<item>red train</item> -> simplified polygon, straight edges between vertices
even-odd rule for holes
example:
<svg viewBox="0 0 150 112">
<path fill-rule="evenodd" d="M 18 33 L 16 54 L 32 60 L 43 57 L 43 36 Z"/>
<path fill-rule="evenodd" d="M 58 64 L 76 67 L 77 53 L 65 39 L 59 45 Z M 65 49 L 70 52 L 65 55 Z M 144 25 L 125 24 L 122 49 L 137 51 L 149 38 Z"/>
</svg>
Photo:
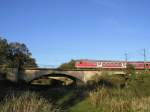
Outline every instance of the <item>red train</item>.
<svg viewBox="0 0 150 112">
<path fill-rule="evenodd" d="M 147 68 L 145 69 L 150 69 L 150 62 L 145 62 L 145 63 L 141 61 L 128 61 L 130 62 L 122 61 L 115 61 L 101 60 L 77 60 L 75 64 L 75 67 L 78 68 L 104 68 L 108 69 L 106 68 L 110 69 L 108 68 L 113 69 L 121 69 L 126 68 L 127 64 L 130 64 L 134 66 L 136 70 L 137 69 L 142 69 Z"/>
</svg>

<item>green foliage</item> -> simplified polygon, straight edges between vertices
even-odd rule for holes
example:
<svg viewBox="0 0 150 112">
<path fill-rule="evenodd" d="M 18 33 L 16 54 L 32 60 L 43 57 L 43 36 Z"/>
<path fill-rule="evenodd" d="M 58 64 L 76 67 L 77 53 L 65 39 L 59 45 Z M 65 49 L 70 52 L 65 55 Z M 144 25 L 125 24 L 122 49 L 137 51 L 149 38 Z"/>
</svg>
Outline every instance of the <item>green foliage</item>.
<svg viewBox="0 0 150 112">
<path fill-rule="evenodd" d="M 22 68 L 31 67 L 35 67 L 37 66 L 35 62 L 35 59 L 31 58 L 31 54 L 25 44 L 17 43 L 10 43 L 9 45 L 9 49 L 8 56 L 11 62 L 10 65 L 12 67 Z"/>
<path fill-rule="evenodd" d="M 105 71 L 100 74 L 97 74 L 92 77 L 91 80 L 92 80 L 92 84 L 96 86 L 109 87 L 121 88 L 124 87 L 126 82 L 124 77 L 123 77 L 119 75 L 109 75 L 108 72 Z"/>
<path fill-rule="evenodd" d="M 20 69 L 28 67 L 37 67 L 37 65 L 35 59 L 31 57 L 31 54 L 28 49 L 26 45 L 21 43 L 15 42 L 8 43 L 6 39 L 0 38 L 0 66 L 19 68 Z"/>
<path fill-rule="evenodd" d="M 135 75 L 135 67 L 133 65 L 129 64 L 128 65 L 127 63 L 126 74 L 131 75 Z"/>
<path fill-rule="evenodd" d="M 75 60 L 71 60 L 71 61 L 67 63 L 63 63 L 63 64 L 59 66 L 59 69 L 75 69 Z"/>
<path fill-rule="evenodd" d="M 136 78 L 136 74 L 137 76 L 135 68 L 133 65 L 129 64 L 127 64 L 127 67 L 125 71 L 126 74 L 125 75 L 126 79 L 129 79 L 125 81 L 127 81 L 126 85 L 127 83 L 128 85 L 128 82 L 134 82 Z M 130 80 L 131 81 L 129 81 L 129 80 Z"/>
</svg>

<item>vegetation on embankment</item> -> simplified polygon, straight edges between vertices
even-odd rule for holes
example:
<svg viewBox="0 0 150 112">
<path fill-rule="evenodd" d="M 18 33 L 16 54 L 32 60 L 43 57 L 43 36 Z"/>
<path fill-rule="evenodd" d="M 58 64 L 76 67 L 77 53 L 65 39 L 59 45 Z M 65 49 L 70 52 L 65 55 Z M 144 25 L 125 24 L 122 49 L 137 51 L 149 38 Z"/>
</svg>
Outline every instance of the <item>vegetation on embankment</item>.
<svg viewBox="0 0 150 112">
<path fill-rule="evenodd" d="M 16 93 L 12 91 L 10 91 L 11 93 L 11 95 L 6 97 L 4 101 L 1 103 L 0 108 L 1 108 L 0 112 L 57 112 L 55 111 L 59 112 L 59 109 L 58 109 L 51 104 L 46 100 L 38 95 L 37 93 L 28 91 L 23 93 Z"/>
<path fill-rule="evenodd" d="M 117 86 L 103 86 L 105 85 L 100 86 L 98 82 L 95 82 L 98 84 L 92 88 L 88 86 L 71 88 L 39 88 L 38 90 L 34 89 L 30 89 L 30 87 L 25 87 L 23 90 L 22 87 L 19 88 L 13 87 L 14 89 L 10 91 L 10 90 L 5 88 L 7 91 L 4 99 L 1 100 L 0 107 L 3 111 L 1 112 L 29 112 L 30 108 L 33 112 L 46 112 L 53 112 L 57 111 L 70 112 L 86 112 L 84 111 L 91 112 L 149 112 L 150 110 L 150 76 L 149 74 L 145 74 L 141 73 L 143 74 L 138 74 L 136 77 L 132 76 L 128 81 L 127 87 L 121 88 Z M 110 77 L 106 77 L 102 76 L 104 77 L 99 78 L 99 80 L 105 80 L 105 82 L 114 83 L 118 83 L 112 80 L 118 78 L 121 78 L 117 76 Z M 13 109 L 18 109 L 14 111 L 13 110 Z M 18 110 L 21 109 L 22 107 L 22 110 Z"/>
<path fill-rule="evenodd" d="M 0 108 L 1 108 L 0 112 L 63 112 L 61 111 L 65 112 L 70 106 L 74 105 L 82 100 L 84 96 L 81 91 L 80 89 L 67 87 L 59 87 L 55 88 L 49 87 L 50 88 L 41 85 L 40 87 L 35 85 L 16 85 L 9 82 L 10 84 L 6 83 L 8 84 L 7 86 L 3 84 L 4 85 L 0 85 Z"/>
<path fill-rule="evenodd" d="M 126 87 L 122 88 L 114 87 L 116 88 L 109 87 L 109 88 L 105 86 L 104 88 L 103 86 L 99 87 L 99 86 L 95 89 L 88 92 L 88 95 L 85 100 L 82 101 L 72 107 L 67 111 L 70 112 L 85 112 L 83 111 L 92 112 L 149 112 L 150 110 L 150 88 L 149 90 L 150 84 L 150 74 L 144 73 L 140 74 L 136 74 L 136 76 L 132 76 L 128 81 L 128 85 Z M 106 81 L 106 76 L 105 79 Z M 111 82 L 113 82 L 112 80 Z"/>
<path fill-rule="evenodd" d="M 102 89 L 97 89 L 96 91 L 92 91 L 89 93 L 89 97 L 81 102 L 72 107 L 67 111 L 70 112 L 85 112 L 83 111 L 92 112 L 149 112 L 150 110 L 150 96 L 148 95 L 138 95 L 142 93 L 139 93 L 139 90 L 137 93 L 137 90 L 121 90 L 101 88 Z"/>
</svg>

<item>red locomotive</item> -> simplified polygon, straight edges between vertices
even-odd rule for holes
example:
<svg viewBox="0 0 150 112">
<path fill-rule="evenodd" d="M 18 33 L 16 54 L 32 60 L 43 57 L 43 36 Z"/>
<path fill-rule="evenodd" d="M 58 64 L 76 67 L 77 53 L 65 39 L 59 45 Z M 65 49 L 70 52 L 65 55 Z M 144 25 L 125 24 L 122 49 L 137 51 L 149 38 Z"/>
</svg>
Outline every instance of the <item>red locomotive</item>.
<svg viewBox="0 0 150 112">
<path fill-rule="evenodd" d="M 136 70 L 137 69 L 142 69 L 147 68 L 145 69 L 150 69 L 150 62 L 145 62 L 145 63 L 141 61 L 128 61 L 130 62 L 122 61 L 114 61 L 100 60 L 77 60 L 75 64 L 75 67 L 78 68 L 102 68 L 106 69 L 104 68 L 108 69 L 106 68 L 111 69 L 122 69 L 127 67 L 127 64 L 130 64 L 134 66 Z"/>
</svg>

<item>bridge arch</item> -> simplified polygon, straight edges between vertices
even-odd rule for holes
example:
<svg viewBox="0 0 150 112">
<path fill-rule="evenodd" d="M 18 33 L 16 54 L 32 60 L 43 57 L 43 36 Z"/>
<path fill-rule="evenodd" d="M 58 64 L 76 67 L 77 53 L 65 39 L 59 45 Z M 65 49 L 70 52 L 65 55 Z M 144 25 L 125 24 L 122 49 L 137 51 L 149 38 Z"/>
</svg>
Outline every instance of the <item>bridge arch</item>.
<svg viewBox="0 0 150 112">
<path fill-rule="evenodd" d="M 70 79 L 75 83 L 78 84 L 83 84 L 84 82 L 80 79 L 76 77 L 70 75 L 70 74 L 63 73 L 59 73 L 51 72 L 53 73 L 43 74 L 42 75 L 32 78 L 34 79 L 30 79 L 28 82 L 29 84 L 33 82 L 35 80 L 40 79 L 44 77 L 62 77 Z"/>
</svg>

